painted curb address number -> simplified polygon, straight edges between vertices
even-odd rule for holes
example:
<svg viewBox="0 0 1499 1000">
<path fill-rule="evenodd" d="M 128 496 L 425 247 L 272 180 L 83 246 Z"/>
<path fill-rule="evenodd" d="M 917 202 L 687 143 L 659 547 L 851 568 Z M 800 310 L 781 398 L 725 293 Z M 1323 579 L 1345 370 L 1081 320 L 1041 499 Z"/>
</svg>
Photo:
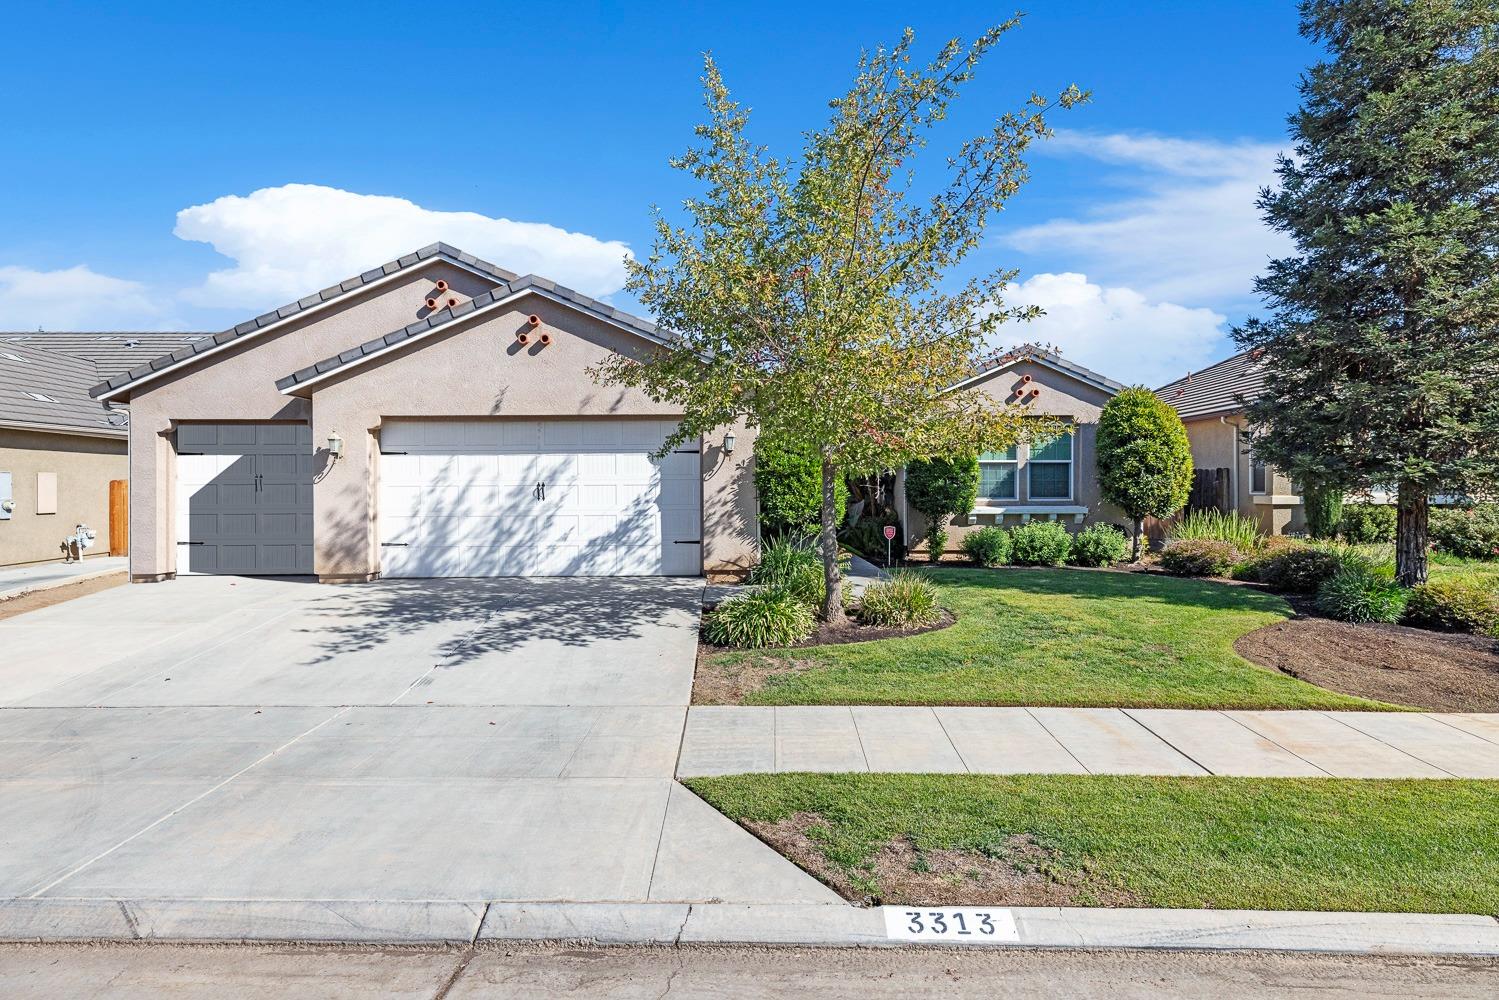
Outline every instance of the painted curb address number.
<svg viewBox="0 0 1499 1000">
<path fill-rule="evenodd" d="M 1019 943 L 1019 933 L 1012 911 L 1001 908 L 967 907 L 946 907 L 926 908 L 886 906 L 884 910 L 887 938 L 894 940 L 955 943 Z"/>
</svg>

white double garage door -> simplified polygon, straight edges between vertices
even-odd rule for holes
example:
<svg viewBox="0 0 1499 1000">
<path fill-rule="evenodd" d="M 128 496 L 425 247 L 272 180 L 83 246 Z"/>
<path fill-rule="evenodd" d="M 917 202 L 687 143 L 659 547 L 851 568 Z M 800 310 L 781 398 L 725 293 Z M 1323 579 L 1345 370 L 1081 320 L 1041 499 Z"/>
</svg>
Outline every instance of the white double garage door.
<svg viewBox="0 0 1499 1000">
<path fill-rule="evenodd" d="M 701 571 L 702 475 L 698 441 L 687 441 L 657 460 L 651 457 L 676 428 L 674 421 L 649 419 L 504 420 L 387 419 L 380 430 L 378 530 L 382 576 L 407 577 L 698 575 Z"/>
</svg>

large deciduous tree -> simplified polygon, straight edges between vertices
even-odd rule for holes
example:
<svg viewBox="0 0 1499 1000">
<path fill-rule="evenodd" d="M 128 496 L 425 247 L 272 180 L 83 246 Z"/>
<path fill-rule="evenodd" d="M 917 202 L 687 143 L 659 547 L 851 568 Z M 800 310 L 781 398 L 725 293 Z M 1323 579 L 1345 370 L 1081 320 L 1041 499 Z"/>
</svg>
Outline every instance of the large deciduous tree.
<svg viewBox="0 0 1499 1000">
<path fill-rule="evenodd" d="M 597 376 L 682 408 L 676 442 L 743 419 L 791 446 L 803 445 L 819 455 L 822 485 L 819 543 L 827 584 L 823 617 L 834 624 L 844 620 L 837 556 L 835 490 L 843 475 L 898 467 L 914 459 L 1004 447 L 1022 432 L 1022 410 L 986 404 L 980 394 L 943 392 L 973 372 L 973 359 L 1000 322 L 1035 314 L 1035 309 L 1003 306 L 1000 293 L 1015 272 L 999 270 L 956 281 L 951 270 L 979 245 L 987 222 L 1028 177 L 1024 155 L 1033 141 L 1048 134 L 1047 113 L 1085 99 L 1074 86 L 1053 100 L 1034 95 L 1019 109 L 1000 114 L 985 131 L 949 148 L 943 175 L 918 187 L 913 165 L 986 55 L 1018 20 L 989 29 L 969 45 L 951 40 L 924 66 L 912 62 L 913 35 L 862 56 L 850 89 L 832 101 L 828 121 L 806 132 L 799 157 L 778 158 L 746 137 L 748 114 L 731 97 L 711 56 L 703 77 L 708 120 L 695 130 L 700 142 L 673 163 L 705 188 L 685 203 L 686 225 L 675 225 L 658 211 L 654 244 L 646 260 L 630 262 L 629 287 L 678 343 L 643 361 L 611 360 L 595 371 Z"/>
<path fill-rule="evenodd" d="M 1397 579 L 1408 586 L 1426 580 L 1428 500 L 1433 493 L 1484 491 L 1499 479 L 1499 30 L 1499 6 L 1492 0 L 1312 0 L 1301 5 L 1302 33 L 1330 52 L 1301 79 L 1301 107 L 1290 119 L 1296 155 L 1280 159 L 1278 189 L 1263 191 L 1259 203 L 1269 224 L 1295 239 L 1296 255 L 1274 261 L 1256 284 L 1273 313 L 1235 331 L 1240 344 L 1255 351 L 1267 372 L 1265 388 L 1250 408 L 1255 452 L 1299 481 L 1358 489 L 1394 486 L 1398 497 Z"/>
<path fill-rule="evenodd" d="M 1120 508 L 1132 521 L 1132 560 L 1139 560 L 1142 527 L 1144 517 L 1166 518 L 1179 512 L 1189 500 L 1193 474 L 1193 463 L 1188 435 L 1177 411 L 1145 387 L 1123 389 L 1106 403 L 1100 414 L 1096 438 L 1096 460 L 1102 498 Z"/>
</svg>

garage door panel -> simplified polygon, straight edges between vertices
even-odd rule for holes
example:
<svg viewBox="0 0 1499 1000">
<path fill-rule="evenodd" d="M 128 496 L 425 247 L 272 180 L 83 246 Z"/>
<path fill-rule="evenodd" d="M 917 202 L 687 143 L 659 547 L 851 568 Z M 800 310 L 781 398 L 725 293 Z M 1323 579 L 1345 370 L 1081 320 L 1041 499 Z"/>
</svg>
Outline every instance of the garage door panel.
<svg viewBox="0 0 1499 1000">
<path fill-rule="evenodd" d="M 176 527 L 179 573 L 298 574 L 312 572 L 312 538 L 313 530 L 311 430 L 305 423 L 235 423 L 231 424 L 185 424 L 177 427 L 176 496 Z"/>
<path fill-rule="evenodd" d="M 391 442 L 414 442 L 411 456 L 388 456 L 382 464 L 379 519 L 383 573 L 388 576 L 647 575 L 700 572 L 701 481 L 696 451 L 652 460 L 649 456 L 675 428 L 673 421 L 620 419 L 537 421 L 486 420 L 444 422 L 438 434 L 414 420 L 389 420 L 382 430 L 383 448 Z M 452 445 L 454 427 L 461 428 L 462 445 Z M 395 458 L 417 459 L 414 463 L 390 463 Z"/>
</svg>

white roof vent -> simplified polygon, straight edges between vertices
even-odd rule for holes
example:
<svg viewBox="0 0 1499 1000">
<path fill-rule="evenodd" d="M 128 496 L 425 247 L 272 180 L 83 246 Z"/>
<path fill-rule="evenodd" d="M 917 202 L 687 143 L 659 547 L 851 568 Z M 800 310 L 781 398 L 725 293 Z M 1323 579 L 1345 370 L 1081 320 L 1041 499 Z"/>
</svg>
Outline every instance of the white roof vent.
<svg viewBox="0 0 1499 1000">
<path fill-rule="evenodd" d="M 24 395 L 38 401 L 53 403 L 58 402 L 54 399 L 44 394 L 27 390 L 23 390 Z"/>
</svg>

